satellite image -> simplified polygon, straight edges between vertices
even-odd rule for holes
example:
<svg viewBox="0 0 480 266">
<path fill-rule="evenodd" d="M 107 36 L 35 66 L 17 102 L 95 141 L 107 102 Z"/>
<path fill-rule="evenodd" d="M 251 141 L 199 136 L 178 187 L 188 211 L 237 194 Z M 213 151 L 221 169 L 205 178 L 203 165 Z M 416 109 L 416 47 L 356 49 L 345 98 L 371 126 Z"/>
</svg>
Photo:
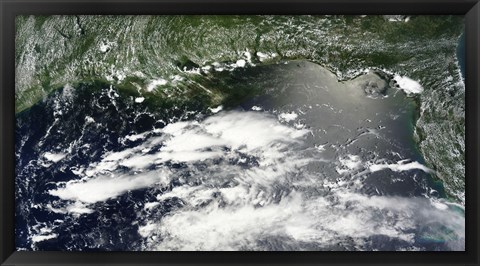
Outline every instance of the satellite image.
<svg viewBox="0 0 480 266">
<path fill-rule="evenodd" d="M 357 15 L 291 16 L 17 16 L 15 63 L 16 139 L 16 231 L 16 250 L 119 251 L 465 251 L 465 143 L 464 18 L 460 16 Z"/>
</svg>

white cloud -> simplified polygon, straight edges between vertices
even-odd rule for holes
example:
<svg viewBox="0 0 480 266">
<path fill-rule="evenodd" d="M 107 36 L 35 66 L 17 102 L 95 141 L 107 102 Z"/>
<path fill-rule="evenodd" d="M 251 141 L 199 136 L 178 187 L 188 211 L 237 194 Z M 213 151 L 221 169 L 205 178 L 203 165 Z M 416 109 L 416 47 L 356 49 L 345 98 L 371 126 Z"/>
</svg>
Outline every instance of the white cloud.
<svg viewBox="0 0 480 266">
<path fill-rule="evenodd" d="M 53 239 L 58 237 L 58 234 L 52 233 L 53 234 L 43 235 L 33 235 L 31 239 L 33 243 L 41 242 L 46 240 Z"/>
<path fill-rule="evenodd" d="M 295 120 L 298 116 L 299 115 L 294 112 L 289 112 L 291 113 L 281 113 L 279 116 L 280 119 L 284 121 L 289 122 Z"/>
<path fill-rule="evenodd" d="M 86 205 L 80 202 L 76 202 L 73 204 L 69 205 L 65 208 L 66 212 L 71 213 L 77 215 L 85 214 L 89 214 L 94 212 L 94 210 L 86 207 Z"/>
<path fill-rule="evenodd" d="M 125 139 L 131 141 L 135 141 L 145 138 L 148 133 L 149 132 L 145 132 L 145 133 L 130 135 L 126 136 Z"/>
<path fill-rule="evenodd" d="M 212 116 L 201 122 L 181 122 L 170 124 L 157 133 L 165 133 L 161 136 L 152 136 L 137 146 L 122 151 L 106 153 L 103 159 L 99 162 L 93 163 L 86 169 L 79 169 L 77 173 L 85 172 L 86 177 L 81 179 L 58 184 L 58 188 L 47 191 L 52 195 L 65 200 L 90 204 L 103 201 L 117 197 L 131 190 L 146 188 L 158 183 L 167 184 L 172 177 L 170 171 L 161 167 L 153 170 L 146 169 L 154 165 L 160 165 L 165 162 L 171 161 L 180 162 L 197 162 L 220 157 L 238 156 L 234 151 L 249 152 L 258 158 L 261 168 L 247 172 L 245 176 L 251 175 L 255 177 L 260 177 L 264 176 L 266 181 L 269 176 L 289 171 L 290 167 L 300 166 L 304 161 L 289 161 L 283 165 L 277 163 L 285 154 L 281 149 L 286 149 L 288 143 L 296 142 L 308 131 L 293 129 L 282 125 L 271 116 L 252 112 L 231 112 Z M 143 152 L 153 145 L 163 143 L 161 150 L 154 154 L 147 154 Z M 70 205 L 70 212 L 90 212 L 82 207 Z M 133 139 L 146 138 L 146 133 L 141 135 L 127 136 L 127 139 Z M 120 166 L 130 168 L 130 172 L 125 172 Z M 277 170 L 272 170 L 270 166 L 277 164 Z"/>
<path fill-rule="evenodd" d="M 53 153 L 47 152 L 43 154 L 43 157 L 49 161 L 54 162 L 58 162 L 63 159 L 68 155 L 64 153 Z"/>
<path fill-rule="evenodd" d="M 159 202 L 147 202 L 146 204 L 145 202 L 144 209 L 146 210 L 150 210 L 154 208 L 160 204 Z"/>
<path fill-rule="evenodd" d="M 236 66 L 241 67 L 245 67 L 246 63 L 246 61 L 242 59 L 236 61 Z"/>
<path fill-rule="evenodd" d="M 371 172 L 375 172 L 380 171 L 385 169 L 389 169 L 396 172 L 406 171 L 414 169 L 418 169 L 428 173 L 430 173 L 434 171 L 425 166 L 415 161 L 413 162 L 406 163 L 405 159 L 404 161 L 400 161 L 396 164 L 374 164 L 369 166 L 370 173 Z"/>
<path fill-rule="evenodd" d="M 259 61 L 264 62 L 266 60 L 274 58 L 278 56 L 276 53 L 272 53 L 268 54 L 267 53 L 257 52 L 256 55 L 258 56 L 259 60 Z"/>
<path fill-rule="evenodd" d="M 367 197 L 341 184 L 346 180 L 331 180 L 320 173 L 307 171 L 311 163 L 326 162 L 322 157 L 322 151 L 315 148 L 306 151 L 304 141 L 309 131 L 282 125 L 277 117 L 261 112 L 220 112 L 202 121 L 178 122 L 141 136 L 143 142 L 132 148 L 117 152 L 106 153 L 100 162 L 92 163 L 88 168 L 78 170 L 89 174 L 80 180 L 57 184 L 57 188 L 48 192 L 70 204 L 62 211 L 79 214 L 95 211 L 93 204 L 117 197 L 131 190 L 149 188 L 157 194 L 156 201 L 145 203 L 142 210 L 150 210 L 172 198 L 179 198 L 183 205 L 159 219 L 156 215 L 140 217 L 138 232 L 144 239 L 144 250 L 216 250 L 263 249 L 258 243 L 281 237 L 284 245 L 307 243 L 322 248 L 351 241 L 356 249 L 363 250 L 370 236 L 381 235 L 401 240 L 414 247 L 416 228 L 435 222 L 452 230 L 452 234 L 460 239 L 464 238 L 465 230 L 464 218 L 448 204 L 424 198 L 409 198 L 382 196 Z M 430 170 L 417 162 L 408 162 L 404 160 L 393 164 L 365 164 L 368 173 L 390 168 L 394 171 L 406 171 L 411 169 Z M 331 163 L 331 169 L 356 170 L 361 169 L 362 159 L 355 155 L 338 158 L 340 164 Z M 169 168 L 164 165 L 170 161 L 184 163 L 182 168 Z M 164 190 L 174 177 L 180 184 L 171 189 Z M 445 232 L 433 230 L 431 237 L 445 238 Z M 148 153 L 144 152 L 156 145 L 162 145 L 159 151 Z M 465 247 L 460 245 L 451 248 L 459 251 Z"/>
<path fill-rule="evenodd" d="M 342 174 L 350 172 L 357 169 L 361 166 L 362 161 L 358 155 L 348 155 L 347 157 L 341 158 L 339 160 L 341 165 L 340 167 L 336 167 L 336 171 L 340 174 Z"/>
<path fill-rule="evenodd" d="M 223 106 L 221 105 L 220 105 L 215 108 L 209 108 L 210 111 L 215 114 L 216 113 L 221 112 L 219 111 L 223 110 Z"/>
<path fill-rule="evenodd" d="M 138 230 L 139 234 L 143 237 L 148 237 L 156 228 L 158 226 L 152 223 L 149 223 L 149 224 L 142 226 L 140 226 Z"/>
<path fill-rule="evenodd" d="M 148 187 L 165 180 L 164 176 L 168 175 L 167 173 L 157 172 L 149 172 L 151 173 L 125 174 L 116 176 L 104 175 L 96 176 L 87 180 L 71 181 L 67 182 L 64 187 L 62 187 L 48 191 L 50 195 L 56 196 L 64 200 L 77 201 L 91 204 L 101 201 L 105 201 L 109 199 L 117 197 L 128 191 Z"/>
<path fill-rule="evenodd" d="M 320 247 L 326 247 L 341 243 L 352 237 L 355 239 L 356 248 L 361 250 L 365 242 L 361 240 L 376 235 L 382 235 L 405 241 L 409 245 L 414 246 L 415 229 L 419 226 L 426 226 L 433 221 L 449 226 L 459 238 L 463 238 L 465 227 L 463 218 L 450 209 L 441 209 L 433 208 L 428 199 L 377 196 L 370 197 L 341 190 L 334 192 L 335 204 L 325 197 L 305 197 L 299 192 L 295 192 L 285 197 L 278 203 L 272 203 L 259 207 L 250 202 L 238 205 L 238 201 L 231 201 L 224 207 L 214 203 L 202 208 L 189 208 L 183 209 L 156 222 L 156 226 L 149 226 L 149 236 L 162 236 L 160 240 L 147 240 L 147 249 L 158 250 L 220 250 L 259 249 L 263 247 L 255 245 L 257 240 L 281 237 L 284 244 L 299 242 L 309 242 Z M 205 187 L 195 189 L 185 189 L 178 196 L 186 199 L 199 193 L 198 189 L 204 190 L 206 196 Z M 438 231 L 433 237 L 443 238 L 445 232 Z M 238 191 L 236 195 L 245 196 L 245 191 Z"/>
<path fill-rule="evenodd" d="M 162 86 L 167 84 L 169 82 L 166 80 L 161 78 L 157 78 L 159 79 L 153 80 L 147 85 L 147 86 L 146 90 L 150 92 L 154 90 L 157 86 Z"/>
<path fill-rule="evenodd" d="M 420 84 L 419 82 L 404 76 L 396 75 L 395 74 L 394 79 L 398 84 L 401 90 L 403 90 L 408 94 L 418 94 L 423 93 L 424 89 Z"/>
</svg>

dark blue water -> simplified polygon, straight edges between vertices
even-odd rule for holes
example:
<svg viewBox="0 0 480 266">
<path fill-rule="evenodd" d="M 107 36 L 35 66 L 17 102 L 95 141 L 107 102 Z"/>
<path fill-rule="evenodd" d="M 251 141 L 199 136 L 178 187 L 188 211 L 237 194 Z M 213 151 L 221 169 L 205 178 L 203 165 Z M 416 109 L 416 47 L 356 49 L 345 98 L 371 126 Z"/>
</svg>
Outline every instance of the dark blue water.
<svg viewBox="0 0 480 266">
<path fill-rule="evenodd" d="M 461 36 L 459 40 L 459 43 L 457 47 L 457 56 L 459 63 L 460 68 L 463 80 L 464 78 L 465 80 L 465 31 Z"/>
<path fill-rule="evenodd" d="M 104 152 L 121 150 L 135 146 L 135 142 L 120 143 L 120 139 L 126 135 L 139 133 L 163 126 L 156 121 L 167 121 L 173 117 L 178 117 L 183 110 L 166 109 L 158 113 L 151 113 L 141 105 L 136 105 L 127 97 L 110 97 L 113 92 L 107 84 L 97 85 L 81 84 L 72 92 L 72 96 L 63 97 L 63 89 L 57 90 L 42 101 L 16 116 L 16 147 L 17 151 L 16 172 L 16 248 L 32 249 L 29 228 L 45 225 L 51 226 L 55 220 L 65 221 L 54 228 L 55 232 L 59 232 L 59 237 L 35 244 L 38 250 L 81 250 L 85 251 L 106 250 L 135 250 L 134 244 L 139 242 L 138 226 L 131 223 L 136 220 L 137 208 L 135 204 L 154 197 L 144 189 L 132 191 L 116 199 L 107 201 L 99 207 L 100 211 L 74 219 L 70 216 L 50 211 L 46 208 L 30 208 L 36 204 L 44 206 L 55 202 L 57 198 L 49 194 L 48 190 L 56 188 L 55 183 L 78 179 L 71 169 L 78 166 L 85 167 L 92 162 L 99 161 Z M 61 164 L 53 164 L 44 168 L 38 162 L 44 152 L 67 149 L 72 144 L 74 148 L 69 157 L 64 159 Z M 175 204 L 170 201 L 159 209 L 162 215 L 170 211 Z M 92 117 L 101 126 L 97 127 L 95 123 L 89 125 L 85 121 L 86 116 Z M 54 114 L 59 105 L 61 113 Z M 61 202 L 57 202 L 57 208 L 63 206 Z"/>
<path fill-rule="evenodd" d="M 139 224 L 134 222 L 147 215 L 141 203 L 155 201 L 159 190 L 152 188 L 133 190 L 116 198 L 90 205 L 96 212 L 75 217 L 71 215 L 52 212 L 46 206 L 50 204 L 57 208 L 64 208 L 69 204 L 48 193 L 49 189 L 55 189 L 58 183 L 82 178 L 72 171 L 73 167 L 86 168 L 90 163 L 99 161 L 108 152 L 125 150 L 136 146 L 138 142 L 122 142 L 125 136 L 144 132 L 163 127 L 157 121 L 175 121 L 185 113 L 200 113 L 205 107 L 191 104 L 177 108 L 159 107 L 156 113 L 142 105 L 134 104 L 132 99 L 126 95 L 114 97 L 117 92 L 107 84 L 81 84 L 70 92 L 62 90 L 55 91 L 44 100 L 16 116 L 16 190 L 16 247 L 29 250 L 121 251 L 142 250 L 144 238 L 138 232 Z M 313 106 L 306 110 L 302 119 L 312 130 L 336 123 L 343 125 L 343 131 L 334 130 L 310 136 L 306 141 L 312 146 L 316 143 L 326 143 L 340 144 L 326 149 L 322 155 L 335 159 L 342 154 L 357 154 L 364 158 L 387 158 L 395 162 L 394 154 L 399 154 L 401 158 L 410 158 L 423 163 L 421 156 L 412 144 L 413 127 L 411 126 L 414 109 L 412 99 L 390 90 L 390 97 L 375 99 L 346 94 L 347 87 L 331 87 L 330 91 L 314 86 L 326 83 L 324 74 L 316 65 L 306 62 L 293 62 L 286 64 L 228 72 L 230 76 L 218 81 L 225 91 L 235 96 L 226 101 L 233 105 L 246 99 L 238 108 L 249 110 L 255 105 L 261 106 L 263 110 L 299 111 L 303 106 Z M 408 172 L 385 171 L 372 173 L 365 177 L 360 193 L 372 196 L 422 197 L 426 195 L 445 197 L 442 184 L 430 184 L 431 177 L 422 171 L 416 169 Z M 428 221 L 415 231 L 415 243 L 427 250 L 449 250 L 449 239 L 437 236 L 447 229 Z M 411 246 L 408 242 L 379 234 L 374 234 L 366 239 L 366 249 L 393 250 Z M 179 197 L 163 201 L 148 217 L 159 221 L 185 204 Z M 39 161 L 45 152 L 65 151 L 71 147 L 69 155 L 60 163 L 43 166 Z M 59 236 L 33 244 L 29 236 L 35 234 L 29 231 L 36 228 L 49 227 Z M 321 171 L 323 177 L 337 180 L 335 165 L 328 161 L 311 166 L 310 171 Z M 380 132 L 384 138 L 358 137 L 357 132 L 360 127 L 379 128 L 381 124 L 390 130 Z M 257 97 L 249 98 L 256 93 L 256 88 L 281 88 Z M 175 178 L 161 192 L 185 185 Z M 328 103 L 343 112 L 328 111 L 315 103 Z M 344 145 L 345 141 L 356 138 L 355 145 Z M 165 164 L 169 168 L 178 168 L 184 166 L 176 164 Z M 93 118 L 96 123 L 86 123 L 86 116 Z M 391 119 L 391 114 L 398 114 L 399 118 Z M 186 176 L 196 172 L 180 172 Z M 256 164 L 254 157 L 248 164 Z M 351 240 L 344 240 L 347 248 Z M 436 195 L 432 194 L 431 188 L 436 189 Z M 39 204 L 42 208 L 31 208 Z"/>
</svg>

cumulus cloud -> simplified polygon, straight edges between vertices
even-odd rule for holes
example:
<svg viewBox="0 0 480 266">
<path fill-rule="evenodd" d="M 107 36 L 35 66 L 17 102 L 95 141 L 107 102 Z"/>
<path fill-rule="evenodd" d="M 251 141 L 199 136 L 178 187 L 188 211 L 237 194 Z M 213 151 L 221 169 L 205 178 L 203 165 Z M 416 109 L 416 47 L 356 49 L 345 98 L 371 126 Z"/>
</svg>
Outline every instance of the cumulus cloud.
<svg viewBox="0 0 480 266">
<path fill-rule="evenodd" d="M 402 160 L 395 164 L 371 164 L 369 168 L 370 172 L 375 172 L 380 171 L 385 169 L 389 169 L 396 172 L 406 171 L 414 169 L 418 169 L 428 173 L 430 173 L 434 171 L 416 161 L 412 162 L 408 162 L 408 163 L 404 160 Z"/>
<path fill-rule="evenodd" d="M 376 196 L 370 197 L 341 190 L 332 194 L 330 198 L 322 197 L 306 197 L 299 192 L 294 192 L 283 198 L 280 202 L 268 204 L 264 206 L 255 206 L 251 201 L 247 204 L 235 205 L 232 200 L 225 208 L 218 204 L 211 204 L 204 208 L 187 208 L 166 217 L 152 226 L 151 222 L 147 225 L 150 229 L 146 247 L 153 250 L 260 250 L 264 249 L 257 240 L 269 241 L 281 237 L 285 243 L 311 243 L 320 249 L 345 242 L 353 236 L 353 246 L 359 250 L 365 249 L 369 237 L 379 235 L 403 241 L 414 248 L 415 231 L 418 227 L 429 226 L 433 223 L 447 225 L 459 239 L 464 238 L 465 228 L 463 217 L 451 209 L 440 209 L 433 207 L 431 202 L 424 198 L 409 198 Z M 429 237 L 443 238 L 450 233 L 437 230 Z M 184 199 L 194 201 L 190 195 L 199 193 L 197 188 L 194 193 L 176 194 Z M 245 197 L 244 190 L 238 196 Z M 199 191 L 208 194 L 205 188 Z M 462 249 L 462 246 L 458 246 L 453 249 Z M 229 197 L 236 197 L 231 193 Z"/>
<path fill-rule="evenodd" d="M 338 158 L 338 163 L 331 163 L 322 158 L 322 150 L 304 144 L 309 131 L 281 124 L 275 116 L 260 112 L 226 112 L 222 111 L 204 120 L 172 123 L 161 129 L 125 138 L 142 139 L 142 143 L 122 151 L 105 153 L 102 160 L 77 171 L 86 174 L 81 179 L 58 184 L 49 193 L 71 203 L 68 207 L 73 212 L 94 212 L 93 204 L 118 197 L 131 190 L 147 188 L 157 192 L 155 200 L 149 199 L 141 209 L 144 214 L 139 217 L 138 234 L 144 238 L 142 249 L 147 250 L 263 250 L 280 239 L 284 247 L 302 248 L 299 243 L 308 244 L 306 249 L 328 249 L 338 244 L 347 244 L 358 250 L 367 249 L 372 237 L 379 235 L 405 243 L 405 247 L 422 249 L 414 242 L 424 234 L 419 228 L 431 228 L 425 237 L 443 239 L 453 236 L 460 243 L 450 249 L 462 250 L 465 230 L 464 218 L 457 207 L 428 198 L 410 198 L 383 196 L 366 196 L 342 184 L 350 180 L 330 180 L 315 170 L 309 170 L 312 165 L 319 162 L 330 163 L 331 171 L 359 171 L 363 174 L 388 169 L 395 171 L 408 171 L 412 169 L 430 170 L 417 162 L 402 161 L 392 164 L 380 164 L 364 163 L 358 155 L 349 155 Z M 148 213 L 155 213 L 154 209 L 173 198 L 181 200 L 182 206 L 160 217 Z M 434 223 L 446 227 L 450 233 L 435 228 Z M 170 168 L 168 163 L 181 163 L 184 167 Z M 176 178 L 176 185 L 168 189 L 160 189 L 168 186 Z"/>
<path fill-rule="evenodd" d="M 115 175 L 103 175 L 92 178 L 85 181 L 82 180 L 78 181 L 68 181 L 65 186 L 49 191 L 51 195 L 56 196 L 64 200 L 80 201 L 86 203 L 94 203 L 117 197 L 128 191 L 147 187 L 165 180 L 161 172 L 156 172 L 152 173 L 127 174 L 117 176 Z"/>
<path fill-rule="evenodd" d="M 233 112 L 210 117 L 201 123 L 195 122 L 182 122 L 170 124 L 158 132 L 161 136 L 152 136 L 138 146 L 121 151 L 107 153 L 100 162 L 90 164 L 88 168 L 76 171 L 87 174 L 84 178 L 63 183 L 59 183 L 57 188 L 48 191 L 50 195 L 56 196 L 64 200 L 75 201 L 91 204 L 120 196 L 128 191 L 150 187 L 156 184 L 165 185 L 172 179 L 172 173 L 163 164 L 170 161 L 183 163 L 203 161 L 215 158 L 222 158 L 241 159 L 240 152 L 245 152 L 257 157 L 258 163 L 264 166 L 245 174 L 244 178 L 259 178 L 282 174 L 290 170 L 290 167 L 301 166 L 300 162 L 288 162 L 284 166 L 273 169 L 267 166 L 273 165 L 284 156 L 289 143 L 296 143 L 297 139 L 305 135 L 309 131 L 293 129 L 280 124 L 270 116 L 253 112 L 243 113 Z M 147 152 L 149 148 L 158 144 L 163 144 L 162 148 L 157 152 L 152 154 Z M 145 138 L 145 133 L 140 136 L 127 136 L 126 139 L 132 139 Z M 127 173 L 122 167 L 130 169 Z M 157 166 L 153 170 L 148 167 Z"/>
<path fill-rule="evenodd" d="M 408 94 L 418 94 L 423 93 L 424 89 L 420 84 L 419 82 L 412 79 L 408 77 L 398 75 L 394 75 L 394 79 L 398 84 L 401 90 L 405 91 Z"/>
</svg>

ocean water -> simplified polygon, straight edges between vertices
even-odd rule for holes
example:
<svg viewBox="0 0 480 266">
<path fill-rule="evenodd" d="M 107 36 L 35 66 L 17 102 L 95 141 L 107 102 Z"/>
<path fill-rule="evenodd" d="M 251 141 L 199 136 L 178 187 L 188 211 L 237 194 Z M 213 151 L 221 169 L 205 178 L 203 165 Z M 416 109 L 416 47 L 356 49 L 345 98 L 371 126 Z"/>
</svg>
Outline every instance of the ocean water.
<svg viewBox="0 0 480 266">
<path fill-rule="evenodd" d="M 417 109 L 415 99 L 404 92 L 384 73 L 369 72 L 349 81 L 339 82 L 334 74 L 317 64 L 301 59 L 277 64 L 239 69 L 211 78 L 205 89 L 222 84 L 225 90 L 235 90 L 237 96 L 226 105 L 210 109 L 200 105 L 154 110 L 106 84 L 83 84 L 75 88 L 66 86 L 17 116 L 16 142 L 17 226 L 17 248 L 24 250 L 81 250 L 88 251 L 135 250 L 142 251 L 193 250 L 464 250 L 464 216 L 461 208 L 447 201 L 443 185 L 435 183 L 412 137 Z"/>
</svg>

